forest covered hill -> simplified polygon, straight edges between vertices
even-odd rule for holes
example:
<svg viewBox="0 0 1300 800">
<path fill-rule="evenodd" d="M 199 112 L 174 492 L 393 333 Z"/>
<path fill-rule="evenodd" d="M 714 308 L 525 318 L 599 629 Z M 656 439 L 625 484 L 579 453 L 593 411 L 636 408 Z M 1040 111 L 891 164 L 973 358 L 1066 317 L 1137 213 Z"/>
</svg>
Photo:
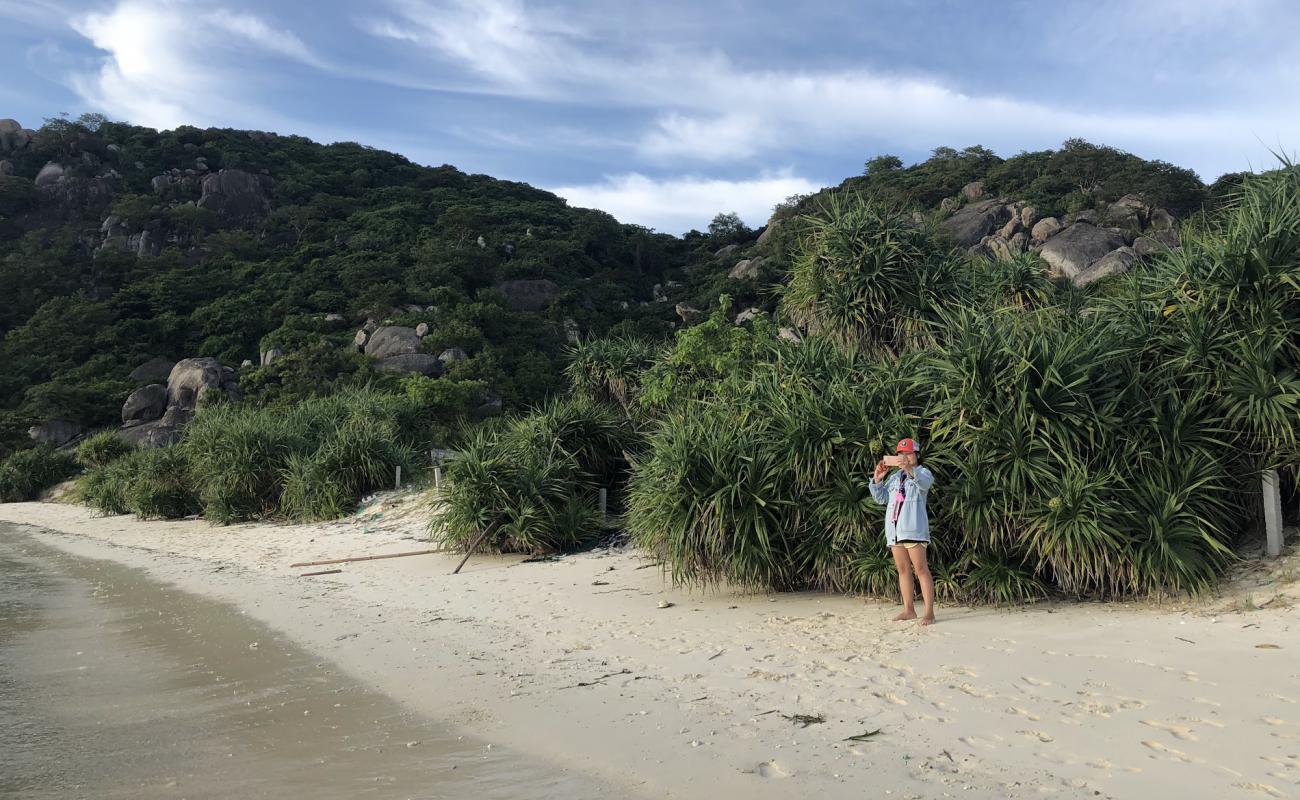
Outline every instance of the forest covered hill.
<svg viewBox="0 0 1300 800">
<path fill-rule="evenodd" d="M 436 358 L 438 379 L 473 388 L 476 402 L 518 408 L 535 404 L 561 387 L 565 348 L 578 338 L 626 335 L 663 340 L 678 326 L 700 320 L 726 294 L 740 314 L 771 313 L 799 242 L 798 217 L 838 193 L 863 192 L 939 220 L 961 204 L 970 184 L 1065 219 L 1132 194 L 1183 217 L 1215 203 L 1241 176 L 1225 176 L 1209 186 L 1188 170 L 1072 139 L 1058 149 L 1001 158 L 984 148 L 939 149 L 925 162 L 906 167 L 895 156 L 872 157 L 862 174 L 811 197 L 790 197 L 761 236 L 733 215 L 719 214 L 707 230 L 676 237 L 621 223 L 601 211 L 571 208 L 563 199 L 524 184 L 464 173 L 451 166 L 428 167 L 355 143 L 320 145 L 301 137 L 222 129 L 156 131 L 86 115 L 74 121 L 54 118 L 35 130 L 0 120 L 0 283 L 7 299 L 0 307 L 0 447 L 6 452 L 29 445 L 28 428 L 57 424 L 41 434 L 56 438 L 119 423 L 124 400 L 150 378 L 140 366 L 208 356 L 233 371 L 241 402 L 258 405 L 292 401 L 364 384 L 396 387 L 404 377 L 398 361 L 386 369 L 357 345 L 382 326 L 420 330 L 419 340 L 405 347 Z"/>
</svg>

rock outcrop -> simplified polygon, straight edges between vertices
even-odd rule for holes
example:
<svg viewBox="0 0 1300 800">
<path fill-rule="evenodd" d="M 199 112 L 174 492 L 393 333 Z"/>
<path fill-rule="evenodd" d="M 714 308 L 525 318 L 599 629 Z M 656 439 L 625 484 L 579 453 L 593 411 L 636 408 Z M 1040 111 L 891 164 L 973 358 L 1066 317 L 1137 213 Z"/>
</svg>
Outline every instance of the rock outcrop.
<svg viewBox="0 0 1300 800">
<path fill-rule="evenodd" d="M 1115 230 L 1095 226 L 1085 222 L 1076 222 L 1054 236 L 1044 244 L 1039 252 L 1054 274 L 1086 283 L 1096 277 L 1087 277 L 1090 267 L 1111 252 L 1126 245 L 1125 238 Z"/>
<path fill-rule="evenodd" d="M 136 390 L 129 395 L 121 410 L 121 418 L 123 427 L 130 427 L 160 419 L 166 412 L 168 404 L 167 387 L 160 383 L 153 383 Z"/>
<path fill-rule="evenodd" d="M 165 410 L 160 417 L 145 421 L 139 418 L 128 420 L 128 407 L 142 390 L 133 393 L 123 408 L 124 425 L 117 433 L 124 440 L 142 447 L 162 447 L 178 440 L 200 404 L 215 398 L 235 400 L 240 396 L 233 369 L 225 367 L 215 358 L 203 357 L 184 359 L 174 365 L 168 377 L 165 392 Z M 156 400 L 157 389 L 146 387 L 150 392 L 138 398 L 139 414 L 150 415 L 157 409 L 146 402 Z"/>
<path fill-rule="evenodd" d="M 989 199 L 972 203 L 959 209 L 941 223 L 943 227 L 961 248 L 968 248 L 978 245 L 984 237 L 990 235 L 1009 220 L 1010 212 L 1003 200 Z"/>
<path fill-rule="evenodd" d="M 414 328 L 399 326 L 388 326 L 377 329 L 369 338 L 365 345 L 365 354 L 371 358 L 380 359 L 385 359 L 397 356 L 415 354 L 420 351 L 420 338 Z"/>
<path fill-rule="evenodd" d="M 223 169 L 216 173 L 206 175 L 202 180 L 202 194 L 197 205 L 212 212 L 226 225 L 237 227 L 256 225 L 270 212 L 270 194 L 274 184 L 268 176 L 258 175 L 235 169 Z"/>
<path fill-rule="evenodd" d="M 379 359 L 377 363 L 378 368 L 385 371 L 400 373 L 413 373 L 433 377 L 441 375 L 443 371 L 443 363 L 437 358 L 432 355 L 424 353 L 407 353 Z"/>
<path fill-rule="evenodd" d="M 148 384 L 161 383 L 166 384 L 176 363 L 167 359 L 161 358 L 152 358 L 138 366 L 129 373 L 129 379 L 138 384 Z"/>
<path fill-rule="evenodd" d="M 33 131 L 24 128 L 20 123 L 13 119 L 0 119 L 0 153 L 16 153 L 27 148 L 32 141 L 35 134 Z"/>
<path fill-rule="evenodd" d="M 728 278 L 735 280 L 750 279 L 756 277 L 763 260 L 760 256 L 759 258 L 740 260 L 732 269 L 728 274 Z"/>
<path fill-rule="evenodd" d="M 84 429 L 82 425 L 74 421 L 63 419 L 54 419 L 28 429 L 28 435 L 33 441 L 58 447 L 70 443 L 82 434 Z"/>
</svg>

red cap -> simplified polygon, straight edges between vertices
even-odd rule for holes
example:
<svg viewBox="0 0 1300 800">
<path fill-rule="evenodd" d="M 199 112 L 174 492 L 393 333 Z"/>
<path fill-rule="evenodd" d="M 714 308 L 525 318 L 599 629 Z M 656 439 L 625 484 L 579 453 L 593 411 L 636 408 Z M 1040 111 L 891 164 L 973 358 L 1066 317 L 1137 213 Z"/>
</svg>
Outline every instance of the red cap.
<svg viewBox="0 0 1300 800">
<path fill-rule="evenodd" d="M 908 437 L 899 441 L 896 450 L 899 453 L 919 453 L 920 449 L 916 442 Z"/>
</svg>

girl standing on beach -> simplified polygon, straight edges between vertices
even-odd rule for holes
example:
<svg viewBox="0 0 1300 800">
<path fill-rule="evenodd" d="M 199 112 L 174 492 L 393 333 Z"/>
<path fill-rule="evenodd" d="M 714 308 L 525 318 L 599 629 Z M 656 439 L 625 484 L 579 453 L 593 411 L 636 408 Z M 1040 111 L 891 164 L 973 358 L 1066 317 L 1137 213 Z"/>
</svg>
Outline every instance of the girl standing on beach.
<svg viewBox="0 0 1300 800">
<path fill-rule="evenodd" d="M 885 525 L 886 541 L 892 553 L 898 573 L 903 609 L 894 621 L 915 619 L 913 574 L 920 583 L 924 604 L 921 625 L 934 623 L 934 586 L 927 560 L 927 549 L 930 539 L 926 498 L 935 478 L 928 469 L 919 465 L 919 447 L 913 439 L 903 439 L 898 443 L 895 456 L 882 458 L 876 465 L 869 487 L 874 501 L 886 506 Z M 891 475 L 890 467 L 898 467 Z"/>
</svg>

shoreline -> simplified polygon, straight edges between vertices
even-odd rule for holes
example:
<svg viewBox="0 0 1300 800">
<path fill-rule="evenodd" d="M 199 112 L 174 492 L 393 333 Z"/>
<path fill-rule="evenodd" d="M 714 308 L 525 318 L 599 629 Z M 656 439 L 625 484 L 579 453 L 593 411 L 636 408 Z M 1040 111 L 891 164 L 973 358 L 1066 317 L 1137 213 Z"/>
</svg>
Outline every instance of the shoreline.
<svg viewBox="0 0 1300 800">
<path fill-rule="evenodd" d="M 417 493 L 389 493 L 353 518 L 311 525 L 244 524 L 218 528 L 199 520 L 145 522 L 129 517 L 96 517 L 85 507 L 46 503 L 0 504 L 0 520 L 28 526 L 28 535 L 73 554 L 138 567 L 178 588 L 233 605 L 409 708 L 462 733 L 612 784 L 629 797 L 766 798 L 813 791 L 831 797 L 861 797 L 865 789 L 898 797 L 1128 797 L 1133 796 L 1300 797 L 1300 670 L 1300 614 L 1288 598 L 1300 595 L 1293 578 L 1267 584 L 1277 601 L 1258 611 L 1234 610 L 1232 598 L 1192 603 L 1043 604 L 1018 610 L 939 608 L 939 624 L 891 623 L 895 606 L 809 592 L 775 596 L 675 589 L 641 553 L 601 550 L 528 564 L 520 557 L 474 556 L 459 575 L 449 575 L 461 555 L 441 554 L 335 565 L 342 573 L 303 578 L 289 563 L 421 549 L 428 512 Z M 798 716 L 825 720 L 799 727 Z M 864 742 L 845 740 L 875 730 Z"/>
</svg>

